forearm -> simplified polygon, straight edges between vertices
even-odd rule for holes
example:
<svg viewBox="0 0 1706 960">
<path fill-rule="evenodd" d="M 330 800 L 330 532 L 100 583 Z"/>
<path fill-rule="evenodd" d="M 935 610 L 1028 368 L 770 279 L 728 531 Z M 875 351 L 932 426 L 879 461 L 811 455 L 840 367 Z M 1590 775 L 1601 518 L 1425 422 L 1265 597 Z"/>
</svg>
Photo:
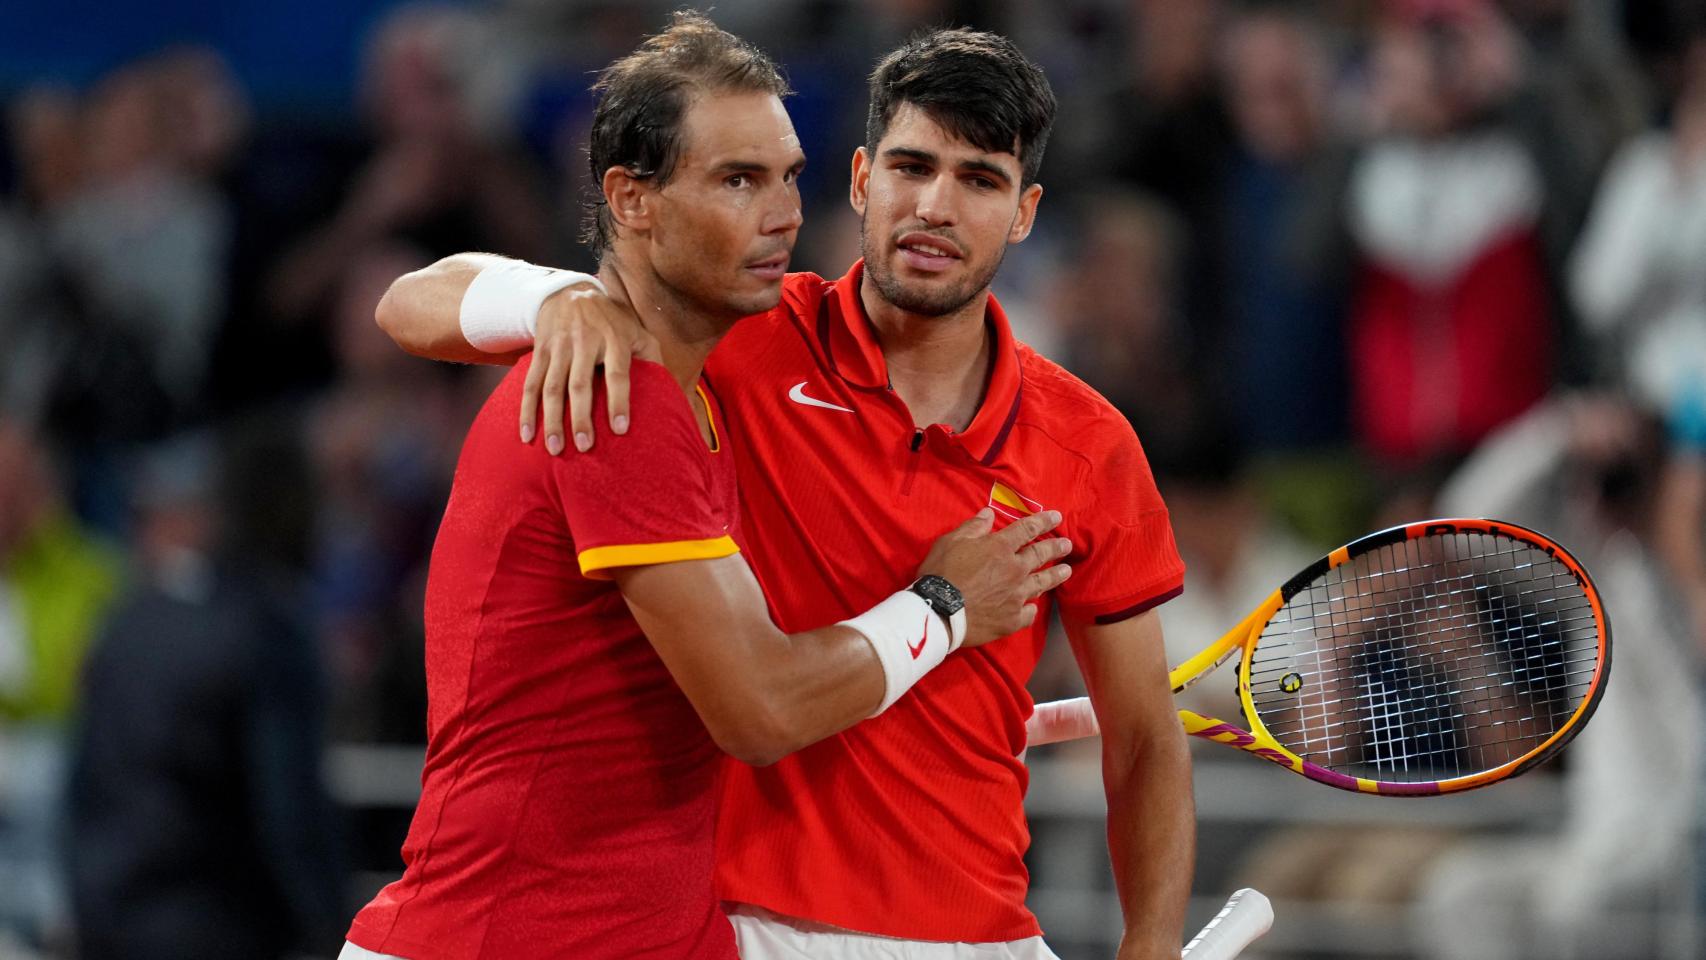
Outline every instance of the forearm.
<svg viewBox="0 0 1706 960">
<path fill-rule="evenodd" d="M 461 328 L 460 313 L 463 296 L 481 270 L 504 259 L 491 254 L 461 253 L 444 258 L 427 267 L 399 277 L 387 290 L 375 311 L 376 322 L 402 349 L 414 355 L 444 361 L 487 364 L 513 364 L 526 350 L 498 354 L 481 351 L 469 343 Z"/>
<path fill-rule="evenodd" d="M 1118 955 L 1121 960 L 1177 959 L 1182 946 L 1185 912 L 1192 883 L 1195 853 L 1195 821 L 1190 758 L 1183 733 L 1175 726 L 1171 731 L 1125 749 L 1105 740 L 1103 770 L 1108 802 L 1108 842 L 1126 930 Z"/>
<path fill-rule="evenodd" d="M 748 660 L 752 673 L 742 714 L 746 717 L 747 741 L 742 745 L 742 759 L 761 766 L 848 728 L 874 714 L 885 694 L 884 671 L 870 643 L 860 632 L 845 626 L 833 626 L 775 638 L 758 646 Z"/>
</svg>

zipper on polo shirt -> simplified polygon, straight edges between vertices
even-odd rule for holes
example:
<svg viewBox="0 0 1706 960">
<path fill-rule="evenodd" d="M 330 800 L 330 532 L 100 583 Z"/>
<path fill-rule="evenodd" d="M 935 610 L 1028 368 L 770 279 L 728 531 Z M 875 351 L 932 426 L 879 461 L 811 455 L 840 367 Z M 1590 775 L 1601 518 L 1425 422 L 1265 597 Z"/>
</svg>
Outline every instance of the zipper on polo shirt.
<svg viewBox="0 0 1706 960">
<path fill-rule="evenodd" d="M 906 496 L 910 494 L 920 461 L 920 451 L 925 439 L 924 429 L 915 427 L 913 435 L 909 445 L 909 450 L 912 455 L 907 458 L 908 462 L 901 489 L 901 495 Z"/>
</svg>

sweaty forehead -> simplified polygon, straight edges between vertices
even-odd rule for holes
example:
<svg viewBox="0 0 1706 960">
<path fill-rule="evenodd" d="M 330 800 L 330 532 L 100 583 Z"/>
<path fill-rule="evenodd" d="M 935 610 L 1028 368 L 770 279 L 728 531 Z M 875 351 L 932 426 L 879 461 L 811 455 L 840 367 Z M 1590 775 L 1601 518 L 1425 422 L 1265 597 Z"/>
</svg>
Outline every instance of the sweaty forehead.
<svg viewBox="0 0 1706 960">
<path fill-rule="evenodd" d="M 752 162 L 788 167 L 803 157 L 799 140 L 787 111 L 777 96 L 765 93 L 705 93 L 695 98 L 688 108 L 682 127 L 680 162 L 695 166 L 714 166 L 729 162 Z"/>
<path fill-rule="evenodd" d="M 940 123 L 926 110 L 911 102 L 903 102 L 897 108 L 877 148 L 878 154 L 895 149 L 931 153 L 948 165 L 974 162 L 998 166 L 1016 179 L 1021 171 L 1017 138 L 1009 151 L 990 151 L 971 142 Z"/>
</svg>

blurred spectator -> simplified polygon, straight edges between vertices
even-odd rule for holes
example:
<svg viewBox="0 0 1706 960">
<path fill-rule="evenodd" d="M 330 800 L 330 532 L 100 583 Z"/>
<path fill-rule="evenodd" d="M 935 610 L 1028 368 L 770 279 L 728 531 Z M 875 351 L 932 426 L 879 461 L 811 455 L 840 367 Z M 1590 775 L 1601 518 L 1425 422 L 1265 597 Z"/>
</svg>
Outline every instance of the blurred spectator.
<svg viewBox="0 0 1706 960">
<path fill-rule="evenodd" d="M 1348 238 L 1335 211 L 1342 210 L 1350 152 L 1334 140 L 1326 117 L 1330 64 L 1325 46 L 1308 21 L 1293 13 L 1265 10 L 1241 16 L 1229 26 L 1224 45 L 1225 88 L 1239 143 L 1225 183 L 1224 232 L 1216 239 L 1229 288 L 1226 324 L 1220 343 L 1227 361 L 1227 387 L 1242 441 L 1256 452 L 1296 452 L 1341 446 L 1348 440 L 1346 366 L 1343 338 L 1347 289 Z"/>
<path fill-rule="evenodd" d="M 1195 325 L 1207 324 L 1192 334 L 1211 334 L 1224 306 L 1213 246 L 1220 233 L 1218 195 L 1232 141 L 1229 121 L 1215 81 L 1215 37 L 1222 11 L 1220 0 L 1127 0 L 1132 23 L 1128 49 L 1114 61 L 1119 74 L 1115 86 L 1093 121 L 1105 140 L 1097 151 L 1103 169 L 1130 185 L 1157 196 L 1176 211 L 1188 228 L 1179 238 L 1179 306 Z"/>
<path fill-rule="evenodd" d="M 1467 0 L 1462 3 L 1416 5 L 1423 12 L 1394 14 L 1380 26 L 1375 48 L 1372 105 L 1380 133 L 1354 167 L 1349 200 L 1349 225 L 1362 259 L 1349 330 L 1353 407 L 1359 436 L 1370 451 L 1391 468 L 1406 468 L 1431 459 L 1461 455 L 1497 426 L 1520 413 L 1543 395 L 1552 377 L 1554 333 L 1537 225 L 1544 200 L 1543 186 L 1533 158 L 1514 134 L 1494 121 L 1494 114 L 1521 77 L 1516 38 L 1489 3 Z"/>
<path fill-rule="evenodd" d="M 1655 509 L 1654 491 L 1664 450 L 1658 432 L 1635 410 L 1614 398 L 1564 397 L 1549 401 L 1492 437 L 1440 494 L 1440 514 L 1504 516 L 1555 535 L 1583 560 L 1606 598 L 1615 645 L 1612 676 L 1591 723 L 1570 747 L 1564 774 L 1566 811 L 1554 834 L 1497 843 L 1477 841 L 1449 853 L 1425 874 L 1416 928 L 1425 955 L 1442 960 L 1612 958 L 1684 957 L 1690 932 L 1658 918 L 1688 915 L 1703 761 L 1696 732 L 1705 717 L 1693 672 L 1680 667 L 1691 659 L 1674 596 L 1666 592 L 1651 546 L 1654 532 L 1675 521 Z"/>
<path fill-rule="evenodd" d="M 172 133 L 168 146 L 176 166 L 190 176 L 208 183 L 222 182 L 229 176 L 250 130 L 251 110 L 245 94 L 226 61 L 215 51 L 202 47 L 187 47 L 170 50 L 151 59 L 151 68 L 158 77 L 165 123 Z"/>
<path fill-rule="evenodd" d="M 77 673 L 89 643 L 118 589 L 120 564 L 114 552 L 85 531 L 71 515 L 60 492 L 62 484 L 38 438 L 24 425 L 0 415 L 0 723 L 61 723 L 72 708 Z"/>
<path fill-rule="evenodd" d="M 138 584 L 108 623 L 86 666 L 69 793 L 70 839 L 68 860 L 81 958 L 132 960 L 285 956 L 302 949 L 330 957 L 338 947 L 346 915 L 333 820 L 320 780 L 322 705 L 317 651 L 302 621 L 301 575 L 306 563 L 314 493 L 311 477 L 290 429 L 256 423 L 226 446 L 217 493 L 212 489 L 214 451 L 204 440 L 180 440 L 154 453 L 139 489 Z"/>
<path fill-rule="evenodd" d="M 54 846 L 60 812 L 65 726 L 74 707 L 76 678 L 85 654 L 119 587 L 120 565 L 116 553 L 92 537 L 69 513 L 47 451 L 28 427 L 0 413 L 0 954 L 5 954 L 4 933 L 8 929 L 27 942 L 42 946 L 59 939 L 66 915 Z"/>
<path fill-rule="evenodd" d="M 169 401 L 168 416 L 123 439 L 147 439 L 196 407 L 205 377 L 213 330 L 224 306 L 224 270 L 230 226 L 228 209 L 210 186 L 181 167 L 173 149 L 164 79 L 151 62 L 122 69 L 102 81 L 83 104 L 80 145 L 88 177 L 47 223 L 53 253 L 66 266 L 87 309 L 90 326 L 82 336 L 111 343 L 113 352 L 135 354 L 143 364 L 123 373 L 127 381 L 103 376 L 100 389 L 126 395 L 157 391 Z"/>
<path fill-rule="evenodd" d="M 1630 142 L 1618 153 L 1607 174 L 1574 259 L 1571 280 L 1578 309 L 1637 394 L 1656 410 L 1671 411 L 1706 377 L 1706 191 L 1706 33 L 1689 44 L 1685 70 L 1672 111 L 1671 130 L 1649 132 Z"/>
<path fill-rule="evenodd" d="M 1105 186 L 1088 190 L 1081 199 L 1077 252 L 1066 260 L 1049 303 L 1064 340 L 1063 363 L 1106 397 L 1130 419 L 1152 460 L 1189 445 L 1210 420 L 1210 391 L 1205 381 L 1208 366 L 1193 348 L 1181 308 L 1183 223 L 1155 198 L 1120 188 Z"/>
<path fill-rule="evenodd" d="M 1186 455 L 1154 463 L 1187 572 L 1186 591 L 1160 609 L 1169 665 L 1179 665 L 1234 627 L 1272 592 L 1323 553 L 1304 544 L 1271 514 L 1249 475 L 1237 441 L 1222 431 L 1204 432 Z M 1198 684 L 1175 698 L 1178 706 L 1229 721 L 1239 721 L 1243 712 L 1232 683 L 1222 677 Z M 1192 741 L 1196 757 L 1244 761 L 1232 752 Z"/>
<path fill-rule="evenodd" d="M 425 734 L 424 642 L 421 623 L 425 566 L 459 449 L 455 425 L 471 421 L 479 402 L 458 370 L 422 364 L 399 351 L 374 323 L 374 308 L 392 280 L 430 262 L 419 250 L 394 244 L 365 249 L 348 264 L 332 317 L 340 377 L 312 409 L 310 434 L 316 470 L 324 480 L 324 497 L 316 531 L 313 567 L 316 607 L 335 671 L 334 730 L 349 739 L 422 742 Z"/>
<path fill-rule="evenodd" d="M 78 102 L 72 91 L 57 86 L 45 86 L 23 91 L 13 102 L 10 109 L 10 128 L 19 176 L 19 199 L 26 210 L 39 213 L 56 209 L 73 196 L 80 181 L 84 160 L 78 128 Z"/>
<path fill-rule="evenodd" d="M 407 240 L 436 257 L 467 249 L 480 249 L 538 262 L 553 262 L 551 213 L 542 184 L 519 153 L 484 139 L 473 121 L 466 95 L 474 40 L 483 24 L 472 11 L 451 6 L 413 5 L 398 8 L 380 25 L 368 50 L 361 97 L 374 142 L 368 160 L 351 185 L 337 213 L 286 256 L 271 277 L 271 307 L 286 318 L 301 319 L 327 307 L 348 260 L 361 249 L 386 240 Z"/>
<path fill-rule="evenodd" d="M 1706 441 L 1706 369 L 1706 32 L 1682 44 L 1669 130 L 1650 132 L 1630 141 L 1618 154 L 1606 176 L 1572 265 L 1571 284 L 1579 311 L 1618 373 L 1649 407 L 1663 412 L 1670 421 L 1678 452 L 1667 471 L 1661 494 L 1674 521 L 1659 531 L 1659 548 L 1672 576 L 1689 602 L 1692 628 L 1699 643 L 1706 644 L 1706 469 L 1699 466 Z"/>
</svg>

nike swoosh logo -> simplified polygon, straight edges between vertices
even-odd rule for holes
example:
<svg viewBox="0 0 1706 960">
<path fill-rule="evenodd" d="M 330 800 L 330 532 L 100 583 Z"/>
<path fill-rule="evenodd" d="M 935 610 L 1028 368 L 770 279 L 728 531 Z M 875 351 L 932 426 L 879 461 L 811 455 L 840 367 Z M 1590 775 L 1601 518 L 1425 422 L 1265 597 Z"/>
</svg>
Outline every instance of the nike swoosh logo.
<svg viewBox="0 0 1706 960">
<path fill-rule="evenodd" d="M 789 390 L 788 397 L 795 402 L 803 405 L 816 407 L 844 412 L 853 413 L 852 409 L 807 396 L 804 391 L 807 381 L 801 381 Z"/>
<path fill-rule="evenodd" d="M 923 637 L 916 646 L 908 644 L 908 648 L 913 660 L 918 659 L 926 645 L 928 640 L 928 631 L 931 615 L 927 613 L 924 619 L 924 633 Z"/>
</svg>

